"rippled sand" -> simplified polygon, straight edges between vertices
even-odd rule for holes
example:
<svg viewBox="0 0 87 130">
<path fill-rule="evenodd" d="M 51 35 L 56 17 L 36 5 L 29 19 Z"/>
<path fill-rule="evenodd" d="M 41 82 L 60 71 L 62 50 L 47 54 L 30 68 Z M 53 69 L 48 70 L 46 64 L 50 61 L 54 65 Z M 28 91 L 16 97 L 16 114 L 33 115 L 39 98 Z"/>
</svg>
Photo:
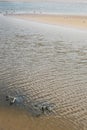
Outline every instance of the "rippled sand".
<svg viewBox="0 0 87 130">
<path fill-rule="evenodd" d="M 4 106 L 6 107 L 10 105 L 5 100 L 5 96 L 8 95 L 16 96 L 21 95 L 25 95 L 23 104 L 16 106 L 21 107 L 28 112 L 30 115 L 28 118 L 25 114 L 13 109 L 11 111 L 3 109 L 1 109 L 2 117 L 0 116 L 0 122 L 5 121 L 4 126 L 6 130 L 8 124 L 8 130 L 12 127 L 16 130 L 22 130 L 22 126 L 24 128 L 27 126 L 26 130 L 31 127 L 31 130 L 37 130 L 34 128 L 41 129 L 52 129 L 63 130 L 65 127 L 65 130 L 87 130 L 87 32 L 82 32 L 77 30 L 61 28 L 56 26 L 47 25 L 34 23 L 30 23 L 26 21 L 8 18 L 1 15 L 0 20 L 1 24 L 0 25 L 0 106 Z M 39 117 L 33 117 L 39 111 L 35 111 L 33 107 L 32 108 L 33 104 L 39 102 L 46 102 L 55 104 L 52 113 L 45 115 L 43 114 Z M 19 126 L 13 124 L 17 124 L 17 120 L 19 122 Z M 7 117 L 9 117 L 9 123 L 7 118 Z M 22 123 L 24 122 L 24 126 Z"/>
</svg>

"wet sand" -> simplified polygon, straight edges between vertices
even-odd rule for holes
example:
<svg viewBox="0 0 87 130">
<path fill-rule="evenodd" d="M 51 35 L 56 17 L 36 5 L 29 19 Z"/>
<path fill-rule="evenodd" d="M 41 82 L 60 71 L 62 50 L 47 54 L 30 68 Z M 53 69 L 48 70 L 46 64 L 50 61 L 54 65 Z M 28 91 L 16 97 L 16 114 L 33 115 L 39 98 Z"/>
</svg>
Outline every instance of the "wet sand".
<svg viewBox="0 0 87 130">
<path fill-rule="evenodd" d="M 59 130 L 77 130 L 76 126 L 74 125 L 72 121 L 66 119 L 54 117 L 55 116 L 51 116 L 47 117 L 49 116 L 36 117 L 32 117 L 26 112 L 22 110 L 10 108 L 0 108 L 0 130 L 30 130 L 28 129 L 33 130 L 54 130 L 52 129 Z"/>
<path fill-rule="evenodd" d="M 0 29 L 1 27 L 0 36 L 1 41 L 0 50 L 1 61 L 0 66 L 0 105 L 5 104 L 5 106 L 9 106 L 8 102 L 5 102 L 5 96 L 10 95 L 17 96 L 22 94 L 26 96 L 22 105 L 25 105 L 25 109 L 31 110 L 32 104 L 37 102 L 46 101 L 49 103 L 54 103 L 53 115 L 47 116 L 42 115 L 39 117 L 34 117 L 30 115 L 34 111 L 29 111 L 28 115 L 26 112 L 17 109 L 13 109 L 13 107 L 7 108 L 0 108 L 0 130 L 54 130 L 87 130 L 87 33 L 80 32 L 75 30 L 72 33 L 72 29 L 68 30 L 63 30 L 56 26 L 50 26 L 34 22 L 35 23 L 29 24 L 28 20 L 23 20 L 5 17 L 2 16 L 0 20 L 1 20 Z M 75 44 L 78 47 L 74 47 Z M 53 39 L 55 35 L 55 40 Z"/>
<path fill-rule="evenodd" d="M 33 21 L 44 23 L 49 24 L 59 25 L 63 26 L 74 27 L 83 29 L 87 29 L 87 16 L 83 16 L 73 15 L 59 15 L 45 14 L 15 14 L 17 15 L 12 15 L 12 16 L 22 19 Z"/>
</svg>

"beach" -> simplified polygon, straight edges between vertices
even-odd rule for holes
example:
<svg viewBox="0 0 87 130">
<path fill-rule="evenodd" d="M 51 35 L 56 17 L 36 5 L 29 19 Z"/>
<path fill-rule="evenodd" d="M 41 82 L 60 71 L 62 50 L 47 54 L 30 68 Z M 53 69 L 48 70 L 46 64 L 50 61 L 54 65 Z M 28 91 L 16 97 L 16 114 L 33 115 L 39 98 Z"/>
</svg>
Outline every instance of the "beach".
<svg viewBox="0 0 87 130">
<path fill-rule="evenodd" d="M 35 4 L 27 3 L 24 6 L 23 3 L 2 3 L 0 7 L 4 8 L 0 8 L 2 12 L 0 16 L 0 130 L 54 130 L 87 130 L 87 16 L 79 14 L 78 15 L 66 14 L 50 14 L 50 3 L 48 9 L 48 3 L 43 5 L 42 12 L 44 12 L 44 6 L 48 10 L 48 14 L 44 14 L 40 12 L 42 10 L 38 7 L 42 7 L 42 3 Z M 17 99 L 13 104 L 10 104 L 10 100 L 6 101 L 6 96 L 13 97 Z M 66 10 L 68 5 L 72 11 L 74 7 L 66 4 Z M 61 5 L 60 12 L 63 7 L 65 7 L 65 4 Z M 34 9 L 38 10 L 39 13 L 34 13 Z M 48 108 L 51 108 L 51 105 L 54 105 L 50 112 Z M 21 11 L 29 12 L 26 14 Z M 54 10 L 52 5 L 51 11 Z M 80 4 L 75 7 L 77 7 L 82 4 Z M 42 110 L 44 106 L 45 110 Z M 58 6 L 55 2 L 56 7 Z M 58 12 L 57 8 L 56 9 L 57 13 Z M 33 11 L 33 13 L 28 13 Z M 68 10 L 65 12 L 70 12 Z M 78 12 L 79 8 L 76 11 Z M 14 8 L 12 11 L 12 7 Z"/>
<path fill-rule="evenodd" d="M 87 29 L 87 16 L 81 15 L 65 15 L 61 14 L 59 15 L 55 14 L 57 15 L 53 14 L 16 14 L 11 16 L 16 17 L 22 19 L 33 21 L 39 22 L 47 24 L 51 24 L 55 25 L 64 26 L 78 28 L 83 29 Z"/>
<path fill-rule="evenodd" d="M 77 130 L 77 129 L 74 123 L 71 121 L 67 119 L 62 118 L 58 118 L 54 116 L 47 116 L 37 117 L 39 118 L 30 116 L 27 112 L 16 108 L 17 109 L 12 108 L 8 108 L 10 107 L 6 108 L 0 107 L 0 130 L 30 130 L 28 129 L 35 130 L 47 130 L 47 129 L 51 130 L 55 129 L 56 130 Z M 81 129 L 81 127 L 77 127 L 80 129 Z"/>
</svg>

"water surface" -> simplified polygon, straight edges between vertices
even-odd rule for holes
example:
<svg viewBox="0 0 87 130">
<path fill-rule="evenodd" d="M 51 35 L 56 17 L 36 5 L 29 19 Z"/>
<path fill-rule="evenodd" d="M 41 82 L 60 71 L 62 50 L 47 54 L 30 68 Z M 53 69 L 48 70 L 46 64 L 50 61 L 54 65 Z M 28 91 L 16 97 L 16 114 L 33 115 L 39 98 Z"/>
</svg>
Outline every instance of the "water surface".
<svg viewBox="0 0 87 130">
<path fill-rule="evenodd" d="M 79 14 L 86 15 L 87 15 L 87 2 L 65 2 L 67 3 L 63 2 L 0 2 L 0 12 L 3 13 L 44 13 L 59 14 L 74 14 L 74 15 L 76 14 L 81 15 Z"/>
</svg>

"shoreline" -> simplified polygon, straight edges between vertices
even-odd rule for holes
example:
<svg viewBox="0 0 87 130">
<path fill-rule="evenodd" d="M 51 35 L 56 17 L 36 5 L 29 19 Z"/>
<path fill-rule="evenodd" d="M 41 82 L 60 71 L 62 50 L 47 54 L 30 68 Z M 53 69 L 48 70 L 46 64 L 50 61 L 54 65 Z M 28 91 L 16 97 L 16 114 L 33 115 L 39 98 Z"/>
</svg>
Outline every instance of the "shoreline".
<svg viewBox="0 0 87 130">
<path fill-rule="evenodd" d="M 13 14 L 9 15 L 6 16 L 9 16 L 14 17 L 20 19 L 31 21 L 36 22 L 47 24 L 55 25 L 67 27 L 71 27 L 80 29 L 84 29 L 87 30 L 87 16 L 79 15 L 63 15 L 59 14 L 61 15 L 53 14 Z"/>
</svg>

